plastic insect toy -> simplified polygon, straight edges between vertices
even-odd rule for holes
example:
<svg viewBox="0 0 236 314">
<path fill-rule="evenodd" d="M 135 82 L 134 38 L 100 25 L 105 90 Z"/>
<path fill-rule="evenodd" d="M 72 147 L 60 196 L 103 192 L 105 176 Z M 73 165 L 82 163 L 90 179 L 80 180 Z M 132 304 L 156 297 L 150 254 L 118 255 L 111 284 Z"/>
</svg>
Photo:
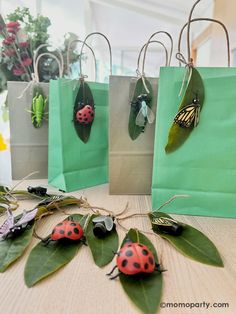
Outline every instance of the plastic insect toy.
<svg viewBox="0 0 236 314">
<path fill-rule="evenodd" d="M 109 278 L 114 279 L 118 277 L 121 273 L 127 275 L 135 275 L 141 273 L 152 273 L 155 271 L 161 272 L 164 271 L 160 269 L 160 265 L 155 263 L 154 255 L 144 244 L 128 242 L 123 246 L 117 254 L 116 266 L 112 270 L 111 272 L 106 275 L 111 276 L 115 269 L 118 268 L 119 271 L 117 275 Z"/>
<path fill-rule="evenodd" d="M 184 229 L 182 224 L 171 218 L 165 217 L 158 217 L 160 218 L 155 218 L 152 220 L 152 224 L 156 226 L 161 232 L 175 236 L 178 236 L 182 234 L 183 230 Z"/>
<path fill-rule="evenodd" d="M 136 107 L 136 109 L 138 112 L 136 117 L 135 124 L 141 127 L 143 127 L 143 133 L 147 122 L 150 124 L 154 123 L 155 117 L 152 111 L 148 105 L 149 104 L 151 100 L 148 96 L 147 94 L 142 94 L 138 96 L 136 101 L 131 103 L 131 105 Z"/>
<path fill-rule="evenodd" d="M 38 196 L 47 196 L 47 188 L 42 187 L 38 186 L 39 187 L 33 187 L 29 186 L 28 188 L 27 186 L 27 191 L 32 194 L 34 194 Z"/>
<path fill-rule="evenodd" d="M 66 199 L 66 197 L 62 195 L 54 195 L 52 196 L 51 196 L 45 199 L 38 203 L 37 207 L 42 206 L 46 206 L 52 203 L 57 203 L 65 199 Z"/>
<path fill-rule="evenodd" d="M 90 105 L 84 105 L 80 103 L 79 106 L 80 107 L 82 107 L 82 109 L 79 109 L 76 113 L 76 120 L 81 124 L 91 124 L 93 122 L 94 118 L 94 113 L 95 115 L 94 108 L 94 107 Z"/>
<path fill-rule="evenodd" d="M 85 79 L 81 79 L 80 82 L 80 86 L 75 100 L 73 114 L 73 121 L 76 132 L 80 139 L 86 144 L 89 139 L 90 135 L 92 126 L 95 118 L 95 108 L 93 96 L 92 92 L 89 86 L 84 80 Z"/>
<path fill-rule="evenodd" d="M 32 123 L 33 124 L 35 128 L 39 128 L 41 125 L 45 115 L 45 110 L 48 102 L 47 98 L 44 97 L 42 93 L 37 92 L 34 98 L 33 98 L 31 111 Z"/>
<path fill-rule="evenodd" d="M 52 232 L 49 238 L 45 239 L 44 241 L 46 245 L 52 241 L 70 240 L 75 241 L 82 240 L 83 243 L 84 241 L 84 232 L 82 227 L 79 222 L 76 222 L 70 219 L 67 219 L 59 223 L 54 227 Z"/>
<path fill-rule="evenodd" d="M 24 211 L 21 217 L 17 220 L 15 219 L 11 210 L 9 208 L 7 211 L 8 217 L 1 227 L 0 228 L 0 239 L 5 239 L 9 236 L 16 236 L 22 233 L 34 220 L 38 210 L 38 208 L 32 209 L 34 210 L 28 211 L 29 212 Z"/>
<path fill-rule="evenodd" d="M 92 219 L 93 225 L 94 225 L 93 230 L 94 235 L 99 238 L 103 238 L 109 234 L 115 227 L 114 220 L 114 218 L 110 216 L 101 215 Z"/>
<path fill-rule="evenodd" d="M 195 127 L 198 125 L 199 121 L 200 111 L 201 107 L 199 101 L 196 96 L 196 98 L 194 98 L 191 104 L 186 106 L 179 110 L 174 119 L 174 122 L 180 126 L 180 127 L 185 128 Z"/>
</svg>

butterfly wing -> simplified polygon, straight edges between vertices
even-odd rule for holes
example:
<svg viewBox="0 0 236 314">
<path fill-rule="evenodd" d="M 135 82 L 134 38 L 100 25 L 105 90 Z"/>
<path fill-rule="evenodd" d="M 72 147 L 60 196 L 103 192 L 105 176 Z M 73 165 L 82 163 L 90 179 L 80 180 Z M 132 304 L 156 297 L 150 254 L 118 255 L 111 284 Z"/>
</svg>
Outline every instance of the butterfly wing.
<svg viewBox="0 0 236 314">
<path fill-rule="evenodd" d="M 199 118 L 200 106 L 195 104 L 191 104 L 191 105 L 186 106 L 179 111 L 176 115 L 173 121 L 181 127 L 188 128 L 192 126 L 193 121 L 196 121 L 196 117 L 199 121 Z M 198 119 L 197 117 L 198 115 Z"/>
<path fill-rule="evenodd" d="M 14 228 L 15 227 L 21 226 L 28 223 L 34 219 L 38 211 L 38 208 L 36 208 L 32 210 L 27 212 L 25 210 L 22 215 L 22 217 L 14 224 Z"/>
<path fill-rule="evenodd" d="M 8 209 L 7 212 L 8 213 L 8 217 L 5 221 L 0 228 L 0 238 L 6 237 L 8 233 L 9 233 L 11 229 L 14 225 L 14 217 L 11 210 Z"/>
</svg>

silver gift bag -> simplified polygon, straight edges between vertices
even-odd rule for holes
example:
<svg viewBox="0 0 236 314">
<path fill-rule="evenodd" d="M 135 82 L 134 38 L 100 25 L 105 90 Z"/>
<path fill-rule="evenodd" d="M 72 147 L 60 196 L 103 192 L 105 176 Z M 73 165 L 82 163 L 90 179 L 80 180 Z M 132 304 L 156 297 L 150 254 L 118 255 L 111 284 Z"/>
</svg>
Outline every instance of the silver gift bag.
<svg viewBox="0 0 236 314">
<path fill-rule="evenodd" d="M 172 46 L 170 57 L 168 57 L 168 53 L 164 44 L 158 41 L 150 41 L 159 32 L 153 34 L 142 48 L 139 55 L 137 69 L 139 68 L 140 56 L 144 48 L 142 73 L 137 70 L 138 77 L 134 78 L 125 76 L 110 76 L 109 101 L 110 110 L 109 123 L 109 176 L 110 194 L 151 194 L 152 171 L 154 143 L 155 121 L 157 103 L 158 83 L 158 78 L 146 78 L 144 74 L 144 67 L 147 47 L 150 43 L 155 42 L 160 44 L 164 47 L 166 54 L 166 65 L 169 65 L 172 52 Z M 142 132 L 137 136 L 132 137 L 130 129 L 130 121 L 132 106 L 140 106 L 134 110 L 136 120 L 142 110 L 142 104 L 144 104 L 144 113 L 150 111 L 153 117 L 153 121 L 149 121 L 148 115 L 145 116 L 145 120 Z M 150 94 L 150 101 L 142 102 L 142 96 L 148 97 Z M 135 122 L 142 126 L 142 118 L 141 121 Z M 141 84 L 141 88 L 136 87 Z M 171 39 L 172 44 L 172 37 L 168 34 Z"/>
<path fill-rule="evenodd" d="M 48 122 L 44 120 L 40 128 L 35 128 L 32 123 L 31 118 L 31 112 L 30 114 L 32 103 L 32 93 L 30 88 L 23 93 L 29 83 L 27 82 L 22 82 L 8 81 L 8 100 L 10 124 L 10 140 L 11 154 L 12 174 L 12 178 L 16 180 L 21 179 L 30 173 L 35 171 L 39 172 L 31 178 L 38 178 L 43 179 L 47 178 L 48 158 Z M 39 85 L 42 89 L 45 96 L 48 96 L 49 88 L 49 83 L 39 83 Z M 45 112 L 48 112 L 48 108 L 45 108 Z M 23 97 L 19 98 L 20 94 Z"/>
<path fill-rule="evenodd" d="M 32 76 L 33 80 L 29 82 L 22 82 L 8 81 L 8 104 L 9 108 L 10 130 L 11 166 L 12 164 L 12 179 L 18 180 L 23 178 L 33 172 L 38 172 L 32 175 L 32 179 L 47 179 L 48 175 L 48 115 L 48 105 L 45 106 L 44 111 L 44 115 L 41 126 L 36 128 L 32 122 L 32 102 L 36 89 L 40 89 L 40 93 L 42 92 L 44 99 L 48 99 L 49 91 L 49 83 L 43 83 L 39 82 L 39 75 L 38 70 L 40 58 L 46 56 L 52 58 L 57 62 L 59 70 L 59 77 L 63 77 L 63 70 L 64 66 L 62 53 L 57 49 L 58 56 L 48 52 L 45 52 L 38 55 L 40 49 L 45 48 L 49 45 L 46 44 L 42 44 L 35 50 L 33 63 L 34 73 Z"/>
</svg>

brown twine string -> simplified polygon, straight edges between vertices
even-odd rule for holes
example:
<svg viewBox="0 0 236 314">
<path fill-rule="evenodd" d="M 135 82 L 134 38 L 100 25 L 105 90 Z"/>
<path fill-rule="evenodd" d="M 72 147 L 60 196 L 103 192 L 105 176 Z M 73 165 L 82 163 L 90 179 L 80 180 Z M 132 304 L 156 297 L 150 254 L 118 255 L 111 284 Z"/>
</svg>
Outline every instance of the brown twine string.
<svg viewBox="0 0 236 314">
<path fill-rule="evenodd" d="M 86 42 L 88 38 L 95 35 L 99 35 L 103 37 L 106 41 L 108 45 L 110 61 L 110 75 L 112 75 L 112 52 L 110 43 L 108 39 L 105 35 L 100 32 L 94 32 L 89 34 L 88 34 L 84 40 L 81 48 L 80 55 L 82 55 L 84 46 L 85 46 Z M 83 78 L 82 68 L 82 64 L 80 61 L 80 74 Z"/>
<path fill-rule="evenodd" d="M 227 29 L 225 25 L 220 21 L 215 19 L 209 18 L 195 18 L 190 21 L 190 23 L 198 21 L 207 21 L 219 24 L 223 29 L 225 33 L 226 37 L 227 48 L 228 62 L 228 67 L 230 67 L 231 60 L 230 59 L 230 45 L 229 34 Z M 179 35 L 178 46 L 178 53 L 180 53 L 181 49 L 181 42 L 183 33 L 185 29 L 188 25 L 188 23 L 186 23 L 182 28 Z M 179 62 L 179 63 L 181 67 L 181 62 Z"/>
<path fill-rule="evenodd" d="M 93 56 L 94 62 L 94 71 L 95 79 L 96 81 L 97 74 L 96 59 L 94 51 L 88 44 L 81 40 L 77 39 L 71 41 L 68 46 L 67 57 L 67 74 L 70 75 L 70 56 L 69 54 L 72 49 L 72 44 L 77 43 L 83 43 L 91 52 Z M 79 63 L 81 64 L 82 60 L 81 61 L 82 55 L 80 55 Z M 82 76 L 82 78 L 83 80 L 85 76 Z"/>
<path fill-rule="evenodd" d="M 139 53 L 137 62 L 137 66 L 136 73 L 140 76 L 142 75 L 140 71 L 139 70 L 140 66 L 140 62 L 141 56 L 143 51 L 147 44 L 147 46 L 148 46 L 153 43 L 155 43 L 159 44 L 164 48 L 166 59 L 165 66 L 168 66 L 168 58 L 169 60 L 168 52 L 166 47 L 161 41 L 153 40 L 154 41 L 150 41 L 143 45 Z M 143 58 L 143 63 L 145 64 L 146 61 L 147 60 Z M 144 68 L 145 66 L 144 64 Z"/>
</svg>

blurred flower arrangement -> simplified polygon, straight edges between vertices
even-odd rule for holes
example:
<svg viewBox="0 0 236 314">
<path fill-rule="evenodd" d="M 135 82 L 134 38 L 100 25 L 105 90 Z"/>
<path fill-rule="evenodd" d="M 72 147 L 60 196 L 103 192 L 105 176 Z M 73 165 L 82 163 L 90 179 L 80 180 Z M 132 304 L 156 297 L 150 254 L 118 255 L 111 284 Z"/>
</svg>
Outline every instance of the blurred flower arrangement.
<svg viewBox="0 0 236 314">
<path fill-rule="evenodd" d="M 48 28 L 51 24 L 49 18 L 41 15 L 34 17 L 31 15 L 28 8 L 17 8 L 14 12 L 8 15 L 7 14 L 6 23 L 0 14 L 0 36 L 2 40 L 1 42 L 0 59 L 0 92 L 6 88 L 6 83 L 8 80 L 13 81 L 30 81 L 32 78 L 32 73 L 34 72 L 33 65 L 33 58 L 34 52 L 41 44 L 49 44 L 49 39 Z M 45 56 L 40 60 L 39 67 L 39 77 L 41 82 L 47 82 L 51 79 L 57 78 L 59 74 L 58 66 L 54 59 L 50 58 L 50 56 Z M 76 34 L 70 33 L 69 35 L 65 35 L 64 42 L 64 46 L 59 48 L 66 62 L 66 55 L 69 42 L 77 38 Z M 70 62 L 73 63 L 78 61 L 80 56 L 74 51 L 71 56 Z M 47 52 L 47 48 L 42 48 L 41 52 Z"/>
</svg>

